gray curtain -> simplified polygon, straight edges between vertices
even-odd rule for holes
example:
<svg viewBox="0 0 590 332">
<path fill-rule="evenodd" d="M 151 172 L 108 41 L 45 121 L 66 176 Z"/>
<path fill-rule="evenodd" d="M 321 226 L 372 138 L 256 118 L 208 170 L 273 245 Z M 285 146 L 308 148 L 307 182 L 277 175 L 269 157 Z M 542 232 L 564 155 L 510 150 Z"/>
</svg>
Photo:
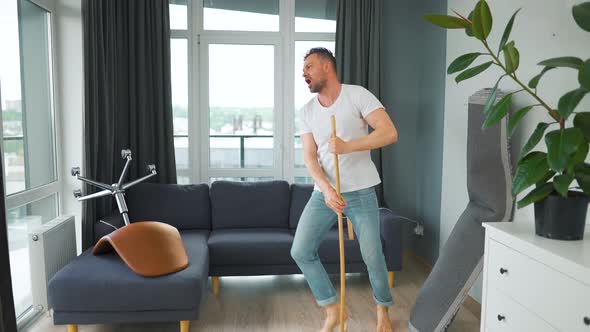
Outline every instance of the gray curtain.
<svg viewBox="0 0 590 332">
<path fill-rule="evenodd" d="M 84 63 L 84 148 L 84 161 L 83 176 L 107 183 L 115 183 L 124 165 L 120 152 L 124 148 L 131 148 L 133 161 L 130 166 L 128 181 L 148 174 L 146 165 L 155 163 L 158 173 L 151 181 L 161 183 L 176 183 L 171 93 L 169 9 L 167 0 L 82 0 Z M 117 207 L 111 197 L 84 201 L 82 215 L 83 249 L 89 248 L 94 242 L 94 222 Z M 85 194 L 97 191 L 92 187 L 86 186 Z"/>
<path fill-rule="evenodd" d="M 380 82 L 380 66 L 381 24 L 382 0 L 339 0 L 337 7 L 337 23 L 335 48 L 338 76 L 342 83 L 361 85 L 373 93 L 377 98 L 381 99 Z M 371 152 L 372 159 L 376 166 L 382 180 L 383 180 L 381 156 L 381 149 L 376 149 Z M 377 187 L 379 203 L 383 205 L 383 185 Z"/>
</svg>

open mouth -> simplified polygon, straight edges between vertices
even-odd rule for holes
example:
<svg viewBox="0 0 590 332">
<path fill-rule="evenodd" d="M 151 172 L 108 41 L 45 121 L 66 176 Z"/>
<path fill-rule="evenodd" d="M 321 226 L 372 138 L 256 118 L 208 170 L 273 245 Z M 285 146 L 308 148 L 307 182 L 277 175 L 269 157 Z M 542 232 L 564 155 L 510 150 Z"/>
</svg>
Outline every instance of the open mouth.
<svg viewBox="0 0 590 332">
<path fill-rule="evenodd" d="M 309 85 L 307 86 L 311 86 L 311 79 L 305 79 L 305 82 Z"/>
</svg>

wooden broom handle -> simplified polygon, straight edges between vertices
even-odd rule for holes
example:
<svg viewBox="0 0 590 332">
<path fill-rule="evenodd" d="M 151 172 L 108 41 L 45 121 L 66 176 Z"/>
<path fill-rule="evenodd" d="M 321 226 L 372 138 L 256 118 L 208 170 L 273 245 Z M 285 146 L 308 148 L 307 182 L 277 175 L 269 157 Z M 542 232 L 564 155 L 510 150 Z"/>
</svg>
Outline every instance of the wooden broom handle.
<svg viewBox="0 0 590 332">
<path fill-rule="evenodd" d="M 344 245 L 343 222 L 342 217 L 342 213 L 338 213 L 338 225 L 339 241 L 340 263 L 340 312 L 339 320 L 340 324 L 340 332 L 344 332 L 344 321 L 345 299 L 345 266 Z M 334 153 L 335 176 L 336 186 L 336 191 L 339 198 L 341 194 L 340 189 L 340 178 L 339 169 L 338 154 Z M 335 117 L 333 114 L 331 117 L 332 137 L 336 137 L 336 124 Z"/>
</svg>

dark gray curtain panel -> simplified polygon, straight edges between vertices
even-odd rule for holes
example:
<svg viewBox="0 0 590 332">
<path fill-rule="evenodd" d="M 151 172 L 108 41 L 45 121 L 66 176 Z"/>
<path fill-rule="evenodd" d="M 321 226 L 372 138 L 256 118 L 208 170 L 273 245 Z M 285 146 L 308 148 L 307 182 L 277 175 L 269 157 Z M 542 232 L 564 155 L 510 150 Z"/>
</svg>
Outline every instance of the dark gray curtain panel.
<svg viewBox="0 0 590 332">
<path fill-rule="evenodd" d="M 373 93 L 377 98 L 381 98 L 380 83 L 380 66 L 381 24 L 382 0 L 339 0 L 337 6 L 337 23 L 335 48 L 338 76 L 342 83 L 361 85 Z M 381 149 L 371 150 L 371 156 L 383 181 Z M 376 189 L 380 205 L 383 205 L 383 186 L 379 185 Z"/>
<path fill-rule="evenodd" d="M 169 9 L 167 0 L 82 0 L 84 64 L 84 160 L 83 176 L 109 184 L 116 182 L 125 162 L 121 157 L 120 150 L 128 148 L 132 150 L 132 160 L 127 180 L 132 180 L 147 174 L 146 165 L 155 164 L 159 174 L 150 180 L 159 183 L 176 183 L 171 90 Z M 84 250 L 94 243 L 93 231 L 95 222 L 101 217 L 111 212 L 116 206 L 112 198 L 108 197 L 83 202 L 82 238 Z M 85 194 L 95 192 L 94 188 L 85 186 Z"/>
</svg>

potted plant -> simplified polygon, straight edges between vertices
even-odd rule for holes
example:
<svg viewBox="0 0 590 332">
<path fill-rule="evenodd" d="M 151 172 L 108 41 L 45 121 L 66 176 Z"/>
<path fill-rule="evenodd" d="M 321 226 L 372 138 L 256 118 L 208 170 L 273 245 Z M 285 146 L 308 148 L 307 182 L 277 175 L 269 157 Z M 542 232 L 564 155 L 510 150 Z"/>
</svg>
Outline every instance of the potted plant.
<svg viewBox="0 0 590 332">
<path fill-rule="evenodd" d="M 493 18 L 488 3 L 484 0 L 479 0 L 470 14 L 465 16 L 455 12 L 456 16 L 438 15 L 425 15 L 424 18 L 435 25 L 448 29 L 463 29 L 468 37 L 475 38 L 481 42 L 485 51 L 461 55 L 450 64 L 447 70 L 448 74 L 458 73 L 455 79 L 457 83 L 480 74 L 492 66 L 498 66 L 503 72 L 491 90 L 483 110 L 486 117 L 482 127 L 487 128 L 495 124 L 505 116 L 509 116 L 508 131 L 508 135 L 512 135 L 519 122 L 532 110 L 537 108 L 544 109 L 551 118 L 551 122 L 539 122 L 534 131 L 523 147 L 517 166 L 512 185 L 512 194 L 515 196 L 532 186 L 536 187 L 516 204 L 520 208 L 535 203 L 535 230 L 538 235 L 550 238 L 568 240 L 582 239 L 590 193 L 590 164 L 585 162 L 589 150 L 590 138 L 590 112 L 575 111 L 580 102 L 590 91 L 590 59 L 585 60 L 575 57 L 567 56 L 545 60 L 539 63 L 543 67 L 539 74 L 535 76 L 526 84 L 516 75 L 519 64 L 519 52 L 514 41 L 510 39 L 511 30 L 520 9 L 515 12 L 507 23 L 500 42 L 497 48 L 492 48 L 487 39 L 492 29 Z M 580 87 L 572 91 L 567 92 L 559 99 L 557 107 L 553 107 L 537 94 L 537 88 L 544 73 L 559 68 L 573 69 L 577 74 Z M 573 6 L 573 17 L 578 26 L 584 30 L 590 32 L 590 1 Z M 509 93 L 495 104 L 499 82 L 506 78 L 513 79 L 522 89 Z M 513 96 L 518 93 L 526 93 L 534 99 L 535 103 L 522 108 L 510 115 Z M 543 138 L 546 146 L 547 153 L 533 150 Z M 476 59 L 485 59 L 483 63 L 471 66 Z M 573 119 L 573 124 L 567 121 Z"/>
</svg>

